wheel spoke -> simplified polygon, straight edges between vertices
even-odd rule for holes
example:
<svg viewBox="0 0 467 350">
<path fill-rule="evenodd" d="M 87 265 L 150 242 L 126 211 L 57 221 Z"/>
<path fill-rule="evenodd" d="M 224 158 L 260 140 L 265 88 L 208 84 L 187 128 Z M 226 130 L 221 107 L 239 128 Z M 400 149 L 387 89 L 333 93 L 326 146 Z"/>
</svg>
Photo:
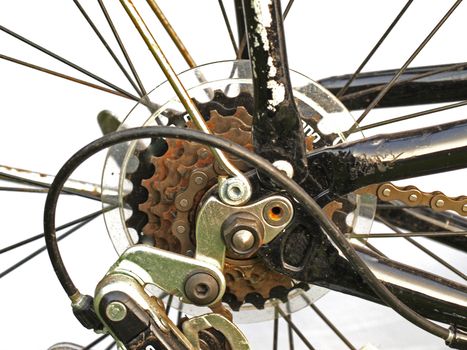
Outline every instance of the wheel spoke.
<svg viewBox="0 0 467 350">
<path fill-rule="evenodd" d="M 179 326 L 181 322 L 182 317 L 182 313 L 183 305 L 180 301 L 179 305 L 179 309 L 177 313 L 177 326 Z"/>
<path fill-rule="evenodd" d="M 284 19 L 285 19 L 290 11 L 293 4 L 294 4 L 294 0 L 289 0 L 289 2 L 287 4 L 283 14 Z"/>
<path fill-rule="evenodd" d="M 121 38 L 115 26 L 111 17 L 108 12 L 103 0 L 98 0 L 101 9 L 113 34 L 128 65 L 129 66 L 142 94 L 146 95 L 147 93 L 141 80 L 137 72 Z"/>
<path fill-rule="evenodd" d="M 48 189 L 53 181 L 55 176 L 28 170 L 8 166 L 0 165 L 0 179 L 17 183 L 35 186 Z M 68 194 L 72 194 L 91 199 L 101 201 L 101 197 L 102 191 L 99 185 L 77 180 L 68 180 L 62 192 Z"/>
<path fill-rule="evenodd" d="M 46 250 L 46 246 L 43 246 L 35 251 L 29 255 L 8 268 L 4 271 L 0 273 L 0 279 L 4 277 L 35 257 Z M 92 221 L 95 217 L 94 217 L 78 224 L 63 234 L 57 237 L 57 241 L 59 241 L 67 237 L 78 230 L 84 226 L 88 223 Z"/>
<path fill-rule="evenodd" d="M 273 332 L 273 350 L 277 350 L 278 348 L 278 339 L 279 321 L 277 308 L 276 306 L 274 313 Z"/>
<path fill-rule="evenodd" d="M 288 318 L 288 316 L 279 308 L 281 307 L 276 307 L 277 310 L 282 317 L 293 330 L 302 341 L 308 349 L 313 350 L 314 350 L 314 348 L 295 324 L 294 324 L 292 320 Z"/>
<path fill-rule="evenodd" d="M 36 193 L 47 193 L 48 191 L 47 189 L 35 188 L 15 187 L 6 187 L 0 186 L 0 191 L 7 192 L 17 192 Z"/>
<path fill-rule="evenodd" d="M 168 316 L 171 309 L 173 299 L 173 295 L 171 295 L 173 294 L 169 295 L 167 302 L 165 311 Z"/>
<path fill-rule="evenodd" d="M 81 223 L 90 219 L 93 219 L 101 214 L 117 208 L 114 206 L 111 207 L 105 208 L 77 219 L 69 222 L 56 228 L 57 232 L 58 231 L 65 229 L 76 224 Z M 44 233 L 41 233 L 26 239 L 4 248 L 0 249 L 0 254 L 2 254 L 12 250 L 20 247 L 44 237 Z"/>
<path fill-rule="evenodd" d="M 116 343 L 117 342 L 113 341 L 104 349 L 106 350 L 110 350 L 114 348 L 115 346 L 116 348 Z"/>
<path fill-rule="evenodd" d="M 400 210 L 405 209 L 424 208 L 426 208 L 427 207 L 422 205 L 416 206 L 418 205 L 413 206 L 402 204 L 401 205 L 397 204 L 398 205 L 392 204 L 377 204 L 377 208 L 380 209 L 396 209 Z"/>
<path fill-rule="evenodd" d="M 360 116 L 355 123 L 351 128 L 351 130 L 357 127 L 362 121 L 369 113 L 381 100 L 386 94 L 394 85 L 395 83 L 404 72 L 410 64 L 418 55 L 421 51 L 446 21 L 460 4 L 463 0 L 457 0 L 454 4 L 437 24 L 429 34 L 417 48 L 413 53 L 407 60 L 391 80 L 383 89 L 372 101 L 365 110 Z"/>
<path fill-rule="evenodd" d="M 122 97 L 129 98 L 129 97 L 117 91 L 100 86 L 83 80 L 48 69 L 37 65 L 8 56 L 0 54 L 0 58 L 11 62 L 20 65 L 39 71 L 58 77 L 83 85 L 96 89 L 109 93 Z"/>
<path fill-rule="evenodd" d="M 416 241 L 409 237 L 404 237 L 406 240 L 423 252 L 428 255 L 439 263 L 444 266 L 452 272 L 460 277 L 466 281 L 467 281 L 467 276 L 456 268 L 440 257 Z M 376 218 L 399 235 L 404 235 L 404 233 L 386 220 L 380 217 Z M 467 232 L 463 233 L 467 235 Z"/>
<path fill-rule="evenodd" d="M 164 14 L 158 5 L 155 0 L 147 0 L 147 2 L 170 37 L 176 46 L 182 56 L 190 68 L 195 68 L 197 65 L 187 49 L 180 38 L 177 34 Z"/>
<path fill-rule="evenodd" d="M 365 238 L 360 237 L 360 234 L 353 234 L 353 236 L 348 236 L 348 238 L 354 238 L 358 240 L 361 243 L 377 254 L 383 257 L 387 257 L 386 255 L 374 246 L 367 240 L 363 239 Z"/>
<path fill-rule="evenodd" d="M 108 334 L 104 334 L 99 337 L 92 342 L 90 343 L 81 350 L 90 350 L 96 345 L 100 343 L 104 340 L 110 335 L 107 333 Z"/>
<path fill-rule="evenodd" d="M 139 101 L 138 97 L 111 83 L 106 80 L 87 70 L 66 59 L 47 49 L 41 46 L 1 25 L 0 26 L 0 30 L 27 44 L 44 53 L 65 64 L 96 80 L 114 90 L 119 92 L 129 98 L 135 101 Z"/>
<path fill-rule="evenodd" d="M 337 99 L 344 95 L 347 90 L 351 84 L 359 74 L 382 44 L 398 22 L 410 6 L 414 0 L 408 0 L 408 1 L 384 33 L 375 45 L 356 70 L 351 77 L 340 91 L 336 95 Z"/>
<path fill-rule="evenodd" d="M 289 350 L 294 350 L 294 349 L 293 331 L 291 326 L 292 318 L 290 314 L 287 316 L 286 316 L 290 322 L 290 324 L 288 321 L 288 334 L 289 346 Z"/>
<path fill-rule="evenodd" d="M 143 94 L 128 72 L 122 64 L 110 46 L 100 32 L 92 20 L 84 9 L 81 5 L 78 0 L 73 0 L 73 1 L 81 13 L 93 30 L 101 42 L 113 59 L 122 72 L 138 94 L 142 98 Z"/>
<path fill-rule="evenodd" d="M 219 5 L 223 18 L 225 24 L 228 32 L 231 43 L 235 53 L 239 52 L 238 51 L 238 48 L 235 39 L 230 22 L 227 15 L 226 10 L 224 5 L 223 0 L 218 0 Z"/>
<path fill-rule="evenodd" d="M 321 318 L 336 335 L 345 343 L 348 348 L 352 350 L 356 350 L 356 346 L 355 348 L 350 342 L 339 330 L 322 312 L 315 304 L 311 303 L 310 306 L 313 311 Z"/>
<path fill-rule="evenodd" d="M 467 101 L 462 101 L 443 106 L 430 109 L 418 112 L 413 113 L 398 117 L 393 118 L 379 122 L 374 123 L 362 126 L 359 126 L 352 131 L 352 133 L 366 130 L 394 123 L 411 119 L 422 116 L 425 116 L 430 114 L 448 110 L 450 109 L 457 108 L 467 105 Z M 350 135 L 347 133 L 343 133 L 347 136 Z"/>
<path fill-rule="evenodd" d="M 458 236 L 467 236 L 467 231 L 463 231 L 453 232 L 449 231 L 441 232 L 415 232 L 405 233 L 400 231 L 396 233 L 371 233 L 367 234 L 351 233 L 346 234 L 346 238 L 395 238 L 418 237 L 437 237 Z M 384 218 L 377 218 L 383 223 Z M 389 226 L 389 224 L 386 225 Z"/>
</svg>

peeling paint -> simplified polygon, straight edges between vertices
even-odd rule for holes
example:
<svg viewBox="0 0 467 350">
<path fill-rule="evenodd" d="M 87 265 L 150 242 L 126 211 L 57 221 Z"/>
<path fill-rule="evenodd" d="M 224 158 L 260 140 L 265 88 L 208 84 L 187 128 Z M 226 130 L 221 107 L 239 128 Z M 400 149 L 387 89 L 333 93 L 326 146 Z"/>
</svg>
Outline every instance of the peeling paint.
<svg viewBox="0 0 467 350">
<path fill-rule="evenodd" d="M 255 19 L 257 25 L 254 31 L 261 37 L 261 42 L 265 51 L 269 51 L 270 47 L 269 46 L 269 42 L 267 36 L 267 28 L 271 28 L 272 18 L 269 10 L 269 6 L 272 5 L 272 0 L 264 1 L 254 0 L 251 4 L 256 14 Z M 255 39 L 254 45 L 260 45 L 260 42 L 256 43 L 256 37 Z"/>
<path fill-rule="evenodd" d="M 285 89 L 284 85 L 274 80 L 269 80 L 267 83 L 267 88 L 271 90 L 272 94 L 272 99 L 268 99 L 268 109 L 275 111 L 275 106 L 276 106 L 283 102 L 285 98 Z"/>
<path fill-rule="evenodd" d="M 274 64 L 273 58 L 270 56 L 269 55 L 267 63 L 269 67 L 268 77 L 274 78 L 277 74 L 277 69 Z"/>
</svg>

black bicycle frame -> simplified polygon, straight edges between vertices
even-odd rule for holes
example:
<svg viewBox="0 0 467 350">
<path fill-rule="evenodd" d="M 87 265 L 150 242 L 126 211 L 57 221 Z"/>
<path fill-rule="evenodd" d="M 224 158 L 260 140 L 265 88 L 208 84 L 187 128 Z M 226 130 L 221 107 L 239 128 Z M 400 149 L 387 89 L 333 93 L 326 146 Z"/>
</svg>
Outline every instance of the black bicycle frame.
<svg viewBox="0 0 467 350">
<path fill-rule="evenodd" d="M 397 83 L 386 95 L 375 108 L 384 107 L 396 107 L 451 102 L 467 99 L 467 63 L 440 65 L 409 68 L 402 74 Z M 369 72 L 359 74 L 347 91 L 340 99 L 349 110 L 365 109 L 368 105 L 397 72 L 396 68 L 391 70 Z M 319 83 L 335 95 L 341 90 L 352 76 L 351 74 L 332 77 L 319 80 Z"/>
<path fill-rule="evenodd" d="M 354 142 L 321 149 L 307 155 L 303 151 L 303 132 L 291 89 L 283 31 L 280 1 L 271 0 L 268 5 L 259 6 L 260 2 L 243 0 L 245 25 L 249 49 L 249 55 L 252 59 L 253 82 L 255 95 L 255 110 L 253 122 L 253 135 L 255 151 L 273 162 L 277 160 L 287 160 L 294 166 L 295 180 L 323 206 L 335 199 L 367 185 L 453 170 L 467 167 L 467 120 L 389 135 L 381 135 Z M 260 249 L 259 254 L 270 267 L 297 280 L 316 284 L 378 302 L 378 299 L 353 268 L 340 254 L 320 228 L 297 204 L 295 220 L 288 230 Z M 460 328 L 467 329 L 467 287 L 373 254 L 359 247 L 361 256 L 392 292 L 413 309 L 426 317 L 443 322 L 456 324 Z M 432 66 L 407 70 L 400 80 L 405 82 L 397 84 L 380 103 L 378 107 L 397 106 L 454 101 L 467 98 L 467 66 L 456 65 L 456 70 L 446 73 L 452 66 Z M 378 92 L 377 87 L 388 82 L 396 74 L 396 70 L 361 74 L 341 100 L 350 109 L 364 109 Z M 321 80 L 322 84 L 336 94 L 351 77 L 347 75 Z M 277 86 L 282 86 L 282 94 L 277 98 Z"/>
</svg>

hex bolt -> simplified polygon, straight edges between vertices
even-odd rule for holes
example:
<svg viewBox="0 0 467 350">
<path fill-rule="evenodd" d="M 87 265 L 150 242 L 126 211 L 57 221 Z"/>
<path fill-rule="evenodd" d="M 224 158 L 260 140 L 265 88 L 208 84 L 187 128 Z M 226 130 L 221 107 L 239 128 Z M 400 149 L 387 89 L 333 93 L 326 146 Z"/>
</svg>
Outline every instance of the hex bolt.
<svg viewBox="0 0 467 350">
<path fill-rule="evenodd" d="M 409 201 L 414 202 L 418 200 L 418 196 L 415 194 L 411 194 L 409 197 Z"/>
<path fill-rule="evenodd" d="M 219 187 L 219 196 L 223 202 L 229 205 L 239 205 L 243 203 L 250 198 L 251 195 L 249 186 L 246 179 L 241 179 L 237 177 L 234 177 L 223 180 L 220 184 Z"/>
<path fill-rule="evenodd" d="M 391 195 L 391 189 L 387 188 L 385 188 L 382 192 L 383 196 L 388 197 Z"/>
<path fill-rule="evenodd" d="M 183 207 L 187 207 L 188 205 L 188 200 L 186 199 L 181 199 L 179 203 L 180 206 Z"/>
<path fill-rule="evenodd" d="M 226 219 L 222 225 L 221 229 L 226 248 L 227 249 L 226 253 L 228 257 L 236 259 L 245 259 L 253 256 L 261 245 L 264 237 L 264 226 L 260 219 L 254 214 L 247 212 L 237 212 Z"/>
<path fill-rule="evenodd" d="M 255 238 L 254 234 L 250 231 L 245 229 L 241 229 L 233 234 L 232 237 L 232 244 L 234 249 L 240 252 L 246 252 L 250 250 L 254 246 L 255 242 Z"/>
<path fill-rule="evenodd" d="M 118 301 L 113 301 L 108 304 L 106 308 L 106 316 L 107 316 L 109 320 L 116 322 L 122 321 L 126 317 L 127 313 L 127 309 L 125 305 L 122 303 Z"/>
<path fill-rule="evenodd" d="M 197 305 L 207 305 L 213 302 L 218 296 L 220 290 L 219 285 L 216 279 L 208 273 L 204 272 L 200 272 L 193 274 L 186 279 L 184 288 L 185 290 L 185 294 L 190 301 Z"/>
<path fill-rule="evenodd" d="M 176 232 L 180 234 L 183 234 L 186 230 L 185 226 L 181 225 L 178 225 L 176 228 Z"/>
<path fill-rule="evenodd" d="M 440 208 L 444 206 L 445 204 L 444 200 L 440 199 L 438 199 L 435 203 L 436 207 Z"/>
</svg>

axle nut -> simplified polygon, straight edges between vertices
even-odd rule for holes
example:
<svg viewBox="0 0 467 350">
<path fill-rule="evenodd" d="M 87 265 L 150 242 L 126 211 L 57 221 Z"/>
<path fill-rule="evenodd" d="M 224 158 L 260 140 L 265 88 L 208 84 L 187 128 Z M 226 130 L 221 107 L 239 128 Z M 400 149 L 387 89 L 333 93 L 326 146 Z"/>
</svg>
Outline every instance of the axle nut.
<svg viewBox="0 0 467 350">
<path fill-rule="evenodd" d="M 258 217 L 248 212 L 239 212 L 230 216 L 222 225 L 222 231 L 227 250 L 227 256 L 238 259 L 245 259 L 251 257 L 256 252 L 263 242 L 264 233 L 264 229 L 263 225 Z"/>
</svg>

